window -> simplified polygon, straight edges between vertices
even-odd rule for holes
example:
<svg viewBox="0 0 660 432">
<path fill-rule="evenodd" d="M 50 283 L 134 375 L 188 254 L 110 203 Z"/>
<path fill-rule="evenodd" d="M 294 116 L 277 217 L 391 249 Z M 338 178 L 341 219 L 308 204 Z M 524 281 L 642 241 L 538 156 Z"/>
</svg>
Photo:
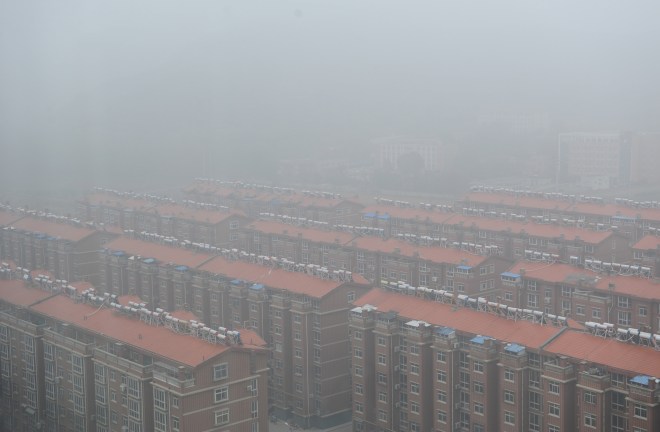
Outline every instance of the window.
<svg viewBox="0 0 660 432">
<path fill-rule="evenodd" d="M 228 386 L 226 386 L 215 389 L 214 394 L 214 399 L 215 403 L 223 402 L 228 400 Z"/>
<path fill-rule="evenodd" d="M 437 399 L 439 402 L 446 403 L 447 399 L 447 393 L 444 391 L 438 391 L 437 394 Z"/>
<path fill-rule="evenodd" d="M 77 355 L 73 355 L 71 356 L 72 368 L 73 372 L 80 374 L 84 373 L 83 372 L 83 358 Z"/>
<path fill-rule="evenodd" d="M 154 407 L 165 411 L 166 409 L 166 394 L 164 390 L 157 388 L 154 387 L 153 391 L 154 395 Z"/>
<path fill-rule="evenodd" d="M 617 296 L 617 306 L 620 308 L 629 308 L 630 306 L 630 302 L 629 297 L 621 296 Z"/>
<path fill-rule="evenodd" d="M 561 432 L 559 426 L 551 425 L 549 425 L 548 428 L 548 432 Z"/>
<path fill-rule="evenodd" d="M 504 372 L 504 378 L 505 380 L 510 382 L 514 382 L 514 373 L 512 369 L 506 368 Z"/>
<path fill-rule="evenodd" d="M 378 345 L 383 346 L 385 346 L 385 337 L 383 336 L 378 336 L 377 341 Z"/>
<path fill-rule="evenodd" d="M 420 351 L 420 349 L 418 345 L 411 345 L 409 351 L 411 354 L 418 355 Z"/>
<path fill-rule="evenodd" d="M 597 397 L 595 393 L 594 392 L 586 391 L 584 393 L 584 402 L 588 404 L 596 404 L 597 399 L 595 398 Z"/>
<path fill-rule="evenodd" d="M 294 354 L 296 358 L 302 358 L 302 350 L 298 348 L 297 347 L 294 351 Z M 361 358 L 362 354 L 362 352 L 363 351 L 359 350 L 360 354 L 359 356 L 356 354 L 356 356 Z M 356 349 L 356 351 L 357 352 L 358 349 Z"/>
<path fill-rule="evenodd" d="M 613 414 L 612 416 L 611 431 L 612 432 L 624 432 L 626 429 L 626 419 L 625 417 Z"/>
<path fill-rule="evenodd" d="M 355 411 L 358 413 L 363 413 L 363 404 L 358 402 L 356 402 L 355 405 Z"/>
<path fill-rule="evenodd" d="M 173 432 L 177 432 L 181 429 L 180 428 L 179 418 L 174 416 L 171 418 L 172 422 L 172 430 Z"/>
<path fill-rule="evenodd" d="M 474 371 L 481 373 L 483 372 L 484 368 L 484 366 L 482 362 L 481 361 L 477 361 L 475 360 L 473 364 L 473 367 Z"/>
<path fill-rule="evenodd" d="M 437 411 L 437 420 L 442 423 L 446 423 L 447 421 L 447 415 L 445 411 Z"/>
<path fill-rule="evenodd" d="M 158 410 L 154 410 L 154 430 L 159 432 L 163 432 L 167 431 L 167 414 Z"/>
<path fill-rule="evenodd" d="M 600 319 L 602 317 L 602 313 L 600 308 L 592 308 L 592 318 Z"/>
<path fill-rule="evenodd" d="M 437 372 L 437 381 L 439 382 L 446 383 L 447 377 L 446 372 L 441 370 Z"/>
<path fill-rule="evenodd" d="M 532 387 L 536 388 L 540 388 L 540 371 L 534 370 L 530 370 L 529 373 L 529 386 Z"/>
<path fill-rule="evenodd" d="M 531 432 L 540 432 L 541 430 L 541 422 L 540 415 L 535 413 L 530 413 L 529 416 L 529 426 L 528 430 Z"/>
<path fill-rule="evenodd" d="M 557 417 L 561 416 L 560 415 L 560 405 L 555 403 L 550 402 L 548 405 L 548 411 L 549 415 Z"/>
<path fill-rule="evenodd" d="M 647 407 L 639 404 L 634 404 L 634 416 L 638 418 L 646 419 L 647 417 Z"/>
<path fill-rule="evenodd" d="M 360 366 L 356 366 L 355 369 L 355 375 L 358 376 L 362 376 L 363 374 L 363 368 Z"/>
<path fill-rule="evenodd" d="M 588 413 L 589 414 L 585 414 L 584 419 L 584 425 L 589 427 L 596 428 L 596 415 Z"/>
<path fill-rule="evenodd" d="M 379 392 L 378 397 L 379 402 L 387 403 L 387 393 L 383 392 Z"/>
<path fill-rule="evenodd" d="M 171 401 L 171 403 L 172 407 L 177 408 L 179 407 L 179 401 L 178 397 L 172 396 Z"/>
<path fill-rule="evenodd" d="M 559 383 L 553 381 L 549 381 L 548 384 L 548 389 L 549 393 L 557 395 L 559 394 Z"/>
<path fill-rule="evenodd" d="M 504 414 L 504 419 L 505 423 L 510 424 L 515 424 L 515 415 L 514 413 L 509 411 L 505 411 Z"/>
<path fill-rule="evenodd" d="M 214 413 L 215 419 L 215 425 L 221 425 L 229 423 L 229 409 L 223 409 L 225 410 L 217 411 Z"/>
<path fill-rule="evenodd" d="M 484 393 L 484 386 L 483 382 L 477 381 L 475 381 L 474 384 L 474 389 L 475 393 L 482 394 Z"/>
<path fill-rule="evenodd" d="M 386 365 L 386 356 L 382 353 L 378 353 L 378 364 L 382 365 Z"/>
<path fill-rule="evenodd" d="M 128 400 L 128 409 L 129 417 L 130 417 L 136 420 L 140 420 L 141 418 L 141 408 L 140 401 L 130 398 Z"/>
<path fill-rule="evenodd" d="M 347 293 L 347 300 L 349 303 L 354 301 L 356 297 L 356 293 L 354 291 Z"/>
<path fill-rule="evenodd" d="M 387 412 L 383 410 L 379 410 L 378 413 L 378 420 L 383 422 L 387 422 Z"/>
<path fill-rule="evenodd" d="M 511 291 L 506 291 L 504 294 L 504 299 L 507 301 L 512 301 L 513 299 L 513 295 Z"/>
<path fill-rule="evenodd" d="M 482 403 L 478 403 L 478 402 L 474 404 L 474 412 L 477 414 L 482 414 L 483 416 L 484 410 L 484 406 Z"/>
<path fill-rule="evenodd" d="M 529 408 L 535 410 L 541 410 L 542 399 L 540 393 L 532 392 L 530 391 L 528 396 L 529 398 Z"/>
<path fill-rule="evenodd" d="M 419 374 L 419 365 L 415 363 L 411 363 L 410 366 L 410 372 L 413 374 Z"/>
<path fill-rule="evenodd" d="M 515 396 L 514 392 L 506 390 L 504 392 L 504 399 L 505 403 L 515 404 Z"/>
<path fill-rule="evenodd" d="M 576 305 L 576 314 L 579 315 L 585 315 L 585 307 L 582 305 Z"/>
<path fill-rule="evenodd" d="M 362 336 L 362 331 L 358 330 L 355 330 L 353 333 L 353 338 L 356 340 L 362 340 L 363 334 Z"/>
<path fill-rule="evenodd" d="M 378 373 L 377 378 L 377 382 L 380 384 L 387 384 L 387 375 L 383 373 Z"/>
<path fill-rule="evenodd" d="M 446 361 L 446 353 L 441 351 L 440 351 L 436 353 L 436 360 L 439 362 L 445 363 Z"/>
<path fill-rule="evenodd" d="M 354 349 L 354 356 L 357 358 L 362 358 L 363 354 L 362 349 L 357 347 L 355 348 Z M 295 356 L 298 357 L 302 357 L 300 356 Z"/>
<path fill-rule="evenodd" d="M 411 405 L 411 412 L 419 414 L 420 408 L 419 404 L 415 402 L 412 402 Z"/>
<path fill-rule="evenodd" d="M 216 381 L 221 380 L 227 378 L 228 374 L 228 366 L 225 362 L 224 364 L 216 365 L 215 365 L 213 369 L 213 380 Z"/>
<path fill-rule="evenodd" d="M 410 388 L 411 393 L 415 394 L 419 394 L 419 384 L 411 381 Z"/>
</svg>

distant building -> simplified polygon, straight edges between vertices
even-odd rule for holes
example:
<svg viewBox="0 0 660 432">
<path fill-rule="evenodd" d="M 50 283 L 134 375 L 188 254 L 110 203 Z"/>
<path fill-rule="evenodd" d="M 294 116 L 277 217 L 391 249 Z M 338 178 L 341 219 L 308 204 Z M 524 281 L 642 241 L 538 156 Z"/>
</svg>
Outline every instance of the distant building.
<svg viewBox="0 0 660 432">
<path fill-rule="evenodd" d="M 407 137 L 390 137 L 388 138 L 381 138 L 374 141 L 377 146 L 378 156 L 378 167 L 382 169 L 389 169 L 397 171 L 401 169 L 402 157 L 418 157 L 422 165 L 424 171 L 437 171 L 443 168 L 444 164 L 442 155 L 443 147 L 439 141 L 434 139 L 423 139 Z"/>
<path fill-rule="evenodd" d="M 559 135 L 558 148 L 558 183 L 575 183 L 581 186 L 593 189 L 608 189 L 613 186 L 630 182 L 631 178 L 631 153 L 632 134 L 616 132 L 612 133 L 581 133 L 564 133 Z"/>
</svg>

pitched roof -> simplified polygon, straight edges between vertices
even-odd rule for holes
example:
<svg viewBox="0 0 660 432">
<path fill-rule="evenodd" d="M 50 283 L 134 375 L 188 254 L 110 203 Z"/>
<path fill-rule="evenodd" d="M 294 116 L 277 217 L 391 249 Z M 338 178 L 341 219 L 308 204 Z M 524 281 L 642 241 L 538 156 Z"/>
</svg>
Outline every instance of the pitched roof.
<svg viewBox="0 0 660 432">
<path fill-rule="evenodd" d="M 626 295 L 646 299 L 657 300 L 660 296 L 660 281 L 637 276 L 628 276 L 616 275 L 610 276 L 605 275 L 597 282 L 596 287 L 604 291 L 607 290 L 609 291 L 611 286 L 613 286 L 613 295 Z"/>
<path fill-rule="evenodd" d="M 464 262 L 466 265 L 475 266 L 485 261 L 489 257 L 471 254 L 467 252 L 448 248 L 419 246 L 403 241 L 395 239 L 383 239 L 376 237 L 358 237 L 353 242 L 357 248 L 366 250 L 372 252 L 377 252 L 394 255 L 398 254 L 410 258 L 414 258 L 418 255 L 419 259 L 437 263 L 458 264 Z"/>
<path fill-rule="evenodd" d="M 143 210 L 149 209 L 155 206 L 154 203 L 146 199 L 123 197 L 118 196 L 114 194 L 97 192 L 87 195 L 81 202 L 92 205 L 116 208 L 120 210 L 126 209 Z"/>
<path fill-rule="evenodd" d="M 104 245 L 104 248 L 113 251 L 121 251 L 131 255 L 138 255 L 144 259 L 149 258 L 153 258 L 162 263 L 168 264 L 183 265 L 192 268 L 196 268 L 213 256 L 178 247 L 169 246 L 133 239 L 126 237 L 121 237 L 111 241 Z"/>
<path fill-rule="evenodd" d="M 653 376 L 660 377 L 660 352 L 656 351 L 651 348 L 627 343 L 611 338 L 605 338 L 574 331 L 566 331 L 545 347 L 545 351 L 578 359 L 583 359 L 615 369 Z"/>
<path fill-rule="evenodd" d="M 537 280 L 554 283 L 563 283 L 577 285 L 579 281 L 586 283 L 592 284 L 600 279 L 600 275 L 592 271 L 583 269 L 572 265 L 560 263 L 544 263 L 519 260 L 508 271 L 512 273 L 520 274 L 524 271 L 524 278 Z"/>
<path fill-rule="evenodd" d="M 337 231 L 329 231 L 297 226 L 275 221 L 259 220 L 252 223 L 245 228 L 265 233 L 293 237 L 301 236 L 304 239 L 309 241 L 345 245 L 353 239 L 354 235 L 345 232 Z"/>
<path fill-rule="evenodd" d="M 582 203 L 574 203 L 566 210 L 573 212 L 583 214 L 589 214 L 614 217 L 615 216 L 620 216 L 635 219 L 639 218 L 647 220 L 660 221 L 660 209 L 652 208 L 635 208 L 623 205 L 612 204 Z"/>
<path fill-rule="evenodd" d="M 91 229 L 74 226 L 67 223 L 58 223 L 32 217 L 25 217 L 13 223 L 12 226 L 18 230 L 22 230 L 30 232 L 44 234 L 48 236 L 67 240 L 73 242 L 77 242 L 95 233 L 97 231 Z"/>
<path fill-rule="evenodd" d="M 454 214 L 452 217 L 445 221 L 445 224 L 460 225 L 486 231 L 507 232 L 514 234 L 526 235 L 543 238 L 554 239 L 562 238 L 568 241 L 576 240 L 578 239 L 586 243 L 598 244 L 613 235 L 613 231 L 605 230 L 599 231 L 571 226 L 552 224 L 543 224 L 530 221 L 525 222 L 483 217 Z"/>
<path fill-rule="evenodd" d="M 230 261 L 220 257 L 215 258 L 201 266 L 200 270 L 206 271 L 249 282 L 262 284 L 272 288 L 286 290 L 294 293 L 301 294 L 316 298 L 322 298 L 338 287 L 345 284 L 345 282 L 333 280 L 321 279 L 317 277 L 297 272 L 292 272 L 284 270 L 241 261 Z M 354 283 L 367 285 L 368 281 L 360 275 L 353 273 Z"/>
<path fill-rule="evenodd" d="M 529 197 L 524 197 L 505 194 L 499 194 L 484 192 L 471 192 L 466 197 L 466 201 L 472 202 L 506 206 L 507 207 L 515 207 L 541 209 L 562 211 L 567 208 L 570 204 L 569 202 L 558 200 Z"/>
<path fill-rule="evenodd" d="M 10 225 L 14 222 L 22 218 L 24 216 L 19 214 L 4 210 L 0 210 L 0 227 L 2 226 L 6 226 Z"/>
<path fill-rule="evenodd" d="M 236 211 L 228 212 L 216 210 L 198 209 L 191 207 L 175 204 L 161 204 L 149 210 L 149 213 L 157 214 L 164 217 L 174 217 L 181 220 L 185 220 L 200 223 L 205 223 L 213 225 L 220 223 L 234 216 L 243 215 L 242 213 Z"/>
<path fill-rule="evenodd" d="M 643 237 L 631 247 L 634 249 L 645 250 L 654 250 L 660 248 L 660 236 L 652 235 L 647 235 Z"/>
<path fill-rule="evenodd" d="M 421 320 L 433 325 L 450 327 L 457 330 L 477 335 L 489 336 L 495 339 L 511 343 L 515 342 L 531 348 L 538 348 L 562 330 L 558 327 L 536 324 L 529 321 L 513 321 L 488 313 L 471 309 L 457 308 L 451 305 L 386 291 L 378 288 L 374 288 L 353 303 L 357 306 L 371 305 L 377 307 L 379 311 L 384 312 L 392 311 L 407 319 Z"/>
<path fill-rule="evenodd" d="M 45 299 L 53 295 L 53 293 L 36 288 L 28 288 L 23 280 L 0 280 L 0 300 L 24 308 L 29 306 L 37 302 Z"/>
<path fill-rule="evenodd" d="M 453 213 L 448 213 L 418 208 L 407 208 L 382 205 L 372 205 L 361 210 L 361 214 L 371 214 L 388 215 L 395 218 L 407 220 L 415 220 L 421 222 L 427 221 L 437 224 L 441 224 L 454 215 Z"/>
</svg>

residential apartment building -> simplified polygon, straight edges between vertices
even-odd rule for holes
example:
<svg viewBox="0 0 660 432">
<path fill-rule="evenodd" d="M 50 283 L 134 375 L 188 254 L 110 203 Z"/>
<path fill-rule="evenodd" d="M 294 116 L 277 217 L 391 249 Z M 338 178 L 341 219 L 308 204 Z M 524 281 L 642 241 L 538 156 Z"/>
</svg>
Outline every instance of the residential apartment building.
<svg viewBox="0 0 660 432">
<path fill-rule="evenodd" d="M 525 318 L 515 319 L 495 305 L 472 306 L 459 298 L 437 302 L 411 295 L 407 296 L 376 288 L 356 301 L 350 315 L 353 365 L 353 431 L 543 431 L 626 430 L 647 431 L 656 430 L 660 411 L 657 399 L 660 394 L 655 378 L 660 372 L 658 359 L 660 352 L 652 346 L 584 333 L 570 321 L 548 315 L 529 315 Z M 605 354 L 609 348 L 614 355 Z"/>
<path fill-rule="evenodd" d="M 547 313 L 567 316 L 581 323 L 591 321 L 601 323 L 608 323 L 640 329 L 649 332 L 660 332 L 660 283 L 657 279 L 631 274 L 631 266 L 612 263 L 598 262 L 598 269 L 592 261 L 591 268 L 583 268 L 560 263 L 550 264 L 520 261 L 502 275 L 503 289 L 504 293 L 502 302 L 514 307 L 539 310 Z"/>
<path fill-rule="evenodd" d="M 26 216 L 14 222 L 0 231 L 0 241 L 3 245 L 1 259 L 6 260 L 12 260 L 19 266 L 32 269 L 37 268 L 48 270 L 58 279 L 82 281 L 99 282 L 99 274 L 98 251 L 102 245 L 118 235 L 108 231 L 101 231 L 81 226 L 67 221 L 55 222 L 42 217 Z"/>
<path fill-rule="evenodd" d="M 2 312 L 0 316 L 0 336 L 2 375 L 2 391 L 12 395 L 3 399 L 2 411 L 3 430 L 99 431 L 268 431 L 267 366 L 268 351 L 263 340 L 251 330 L 227 333 L 194 326 L 194 322 L 172 319 L 170 315 L 126 303 L 127 297 L 98 296 L 89 285 L 69 285 L 45 284 L 36 277 L 27 282 L 20 280 L 0 281 Z"/>
<path fill-rule="evenodd" d="M 297 271 L 289 264 L 259 265 L 248 256 L 237 257 L 217 257 L 201 266 L 193 278 L 194 312 L 205 318 L 205 322 L 230 328 L 242 325 L 256 330 L 268 341 L 272 350 L 270 362 L 271 372 L 269 386 L 273 414 L 303 426 L 324 428 L 348 421 L 351 417 L 348 325 L 346 317 L 354 299 L 368 290 L 368 282 L 359 275 L 328 273 L 320 269 Z"/>
<path fill-rule="evenodd" d="M 633 263 L 639 266 L 649 266 L 654 277 L 660 277 L 660 237 L 659 232 L 654 229 L 652 234 L 647 235 L 642 238 L 632 246 L 633 259 Z"/>
<path fill-rule="evenodd" d="M 554 219 L 561 222 L 565 219 L 574 221 L 583 227 L 599 230 L 613 229 L 635 241 L 659 228 L 660 228 L 660 207 L 657 202 L 650 201 L 642 202 L 621 198 L 615 198 L 614 203 L 606 202 L 603 198 L 580 195 L 570 195 L 558 193 L 549 193 L 504 189 L 477 186 L 457 205 L 462 207 L 484 212 L 509 213 L 525 216 L 529 218 L 541 216 L 541 220 L 550 222 Z"/>
</svg>

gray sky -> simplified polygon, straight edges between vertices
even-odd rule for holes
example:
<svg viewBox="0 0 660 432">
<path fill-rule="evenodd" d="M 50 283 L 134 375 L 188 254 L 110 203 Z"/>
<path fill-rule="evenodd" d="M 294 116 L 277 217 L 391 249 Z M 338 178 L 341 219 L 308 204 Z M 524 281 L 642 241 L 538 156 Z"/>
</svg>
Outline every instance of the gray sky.
<svg viewBox="0 0 660 432">
<path fill-rule="evenodd" d="M 660 113 L 660 24 L 659 1 L 382 1 L 370 0 L 300 1 L 60 1 L 0 0 L 0 147 L 2 151 L 0 192 L 24 185 L 26 171 L 35 173 L 26 184 L 32 187 L 83 182 L 87 185 L 111 185 L 119 179 L 153 185 L 165 173 L 165 181 L 184 181 L 202 172 L 204 159 L 208 173 L 218 178 L 228 171 L 234 177 L 266 165 L 272 157 L 312 153 L 325 146 L 354 149 L 376 137 L 402 135 L 443 137 L 468 133 L 479 113 L 545 113 L 558 125 L 569 130 L 657 130 Z"/>
</svg>

